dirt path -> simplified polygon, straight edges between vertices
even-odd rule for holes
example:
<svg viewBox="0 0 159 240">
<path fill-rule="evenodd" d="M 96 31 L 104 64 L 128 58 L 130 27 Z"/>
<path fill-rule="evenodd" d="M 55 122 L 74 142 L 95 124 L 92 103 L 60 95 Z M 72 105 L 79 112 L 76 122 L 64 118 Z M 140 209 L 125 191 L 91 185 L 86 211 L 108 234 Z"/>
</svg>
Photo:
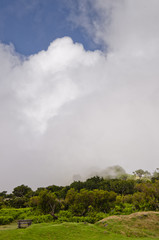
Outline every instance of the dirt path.
<svg viewBox="0 0 159 240">
<path fill-rule="evenodd" d="M 8 225 L 0 225 L 0 230 L 6 230 L 13 229 L 17 229 L 17 223 L 15 222 L 13 223 L 12 223 Z"/>
</svg>

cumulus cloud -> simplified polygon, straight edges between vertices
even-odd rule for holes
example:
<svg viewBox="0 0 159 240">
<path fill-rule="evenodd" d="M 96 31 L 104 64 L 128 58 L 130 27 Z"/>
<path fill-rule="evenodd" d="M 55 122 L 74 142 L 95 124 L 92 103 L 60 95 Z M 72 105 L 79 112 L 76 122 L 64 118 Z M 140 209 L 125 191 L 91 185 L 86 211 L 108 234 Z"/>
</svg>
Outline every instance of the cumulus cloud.
<svg viewBox="0 0 159 240">
<path fill-rule="evenodd" d="M 15 86 L 15 92 L 17 93 L 17 97 L 23 102 L 23 112 L 35 130 L 42 132 L 46 130 L 48 120 L 57 115 L 63 105 L 94 90 L 97 73 L 93 70 L 94 66 L 99 65 L 102 60 L 101 53 L 97 52 L 92 53 L 90 52 L 85 52 L 81 44 L 74 44 L 70 38 L 67 37 L 62 39 L 58 39 L 50 45 L 47 51 L 40 52 L 36 55 L 31 56 L 20 65 L 16 67 L 12 73 L 13 78 L 18 80 Z M 17 83 L 18 85 L 18 89 L 16 89 Z M 88 68 L 89 73 L 86 72 Z M 87 75 L 88 74 L 88 78 L 86 80 Z"/>
<path fill-rule="evenodd" d="M 16 168 L 18 164 L 26 166 L 26 176 L 30 169 L 30 163 L 33 167 L 33 172 L 43 172 L 44 165 L 47 169 L 43 175 L 47 175 L 49 164 L 45 165 L 45 161 L 49 158 L 50 162 L 52 166 L 50 174 L 52 174 L 57 163 L 59 161 L 58 156 L 53 157 L 46 143 L 45 147 L 37 145 L 43 143 L 43 140 L 51 122 L 59 115 L 62 114 L 64 108 L 72 102 L 87 96 L 97 90 L 98 75 L 105 61 L 105 58 L 100 51 L 90 52 L 86 52 L 81 44 L 74 44 L 68 36 L 57 40 L 51 43 L 47 51 L 42 51 L 27 58 L 20 56 L 14 51 L 14 47 L 1 44 L 0 48 L 1 56 L 1 102 L 3 113 L 1 117 L 1 124 L 3 135 L 1 139 L 2 145 L 5 144 L 10 149 L 9 156 L 5 156 L 7 149 L 2 149 L 2 161 L 7 161 L 6 167 L 15 164 L 13 170 L 21 175 Z M 52 135 L 47 138 L 45 142 L 57 140 L 58 136 L 58 132 L 54 129 Z M 69 109 L 63 114 L 67 116 L 71 114 Z M 39 169 L 34 168 L 34 162 L 39 165 Z M 45 154 L 40 156 L 41 148 L 42 148 Z M 51 159 L 48 156 L 45 160 L 45 155 L 50 155 Z M 59 148 L 62 143 L 58 142 Z M 22 175 L 25 169 L 22 168 Z M 34 176 L 31 177 L 33 181 Z M 21 155 L 22 159 L 19 159 Z"/>
<path fill-rule="evenodd" d="M 1 108 L 0 119 L 1 136 L 0 141 L 0 156 L 2 164 L 0 171 L 0 180 L 5 183 L 3 188 L 10 189 L 23 183 L 34 187 L 56 184 L 66 184 L 71 181 L 74 174 L 82 177 L 94 168 L 98 168 L 98 172 L 110 165 L 120 165 L 131 172 L 139 168 L 154 170 L 157 166 L 159 154 L 158 141 L 159 100 L 158 93 L 159 85 L 158 81 L 159 71 L 158 65 L 159 59 L 158 36 L 158 1 L 154 0 L 150 1 L 143 0 L 111 1 L 94 0 L 93 3 L 89 1 L 80 1 L 78 19 L 71 14 L 69 19 L 77 25 L 81 24 L 94 39 L 103 43 L 108 51 L 103 52 L 97 51 L 85 51 L 80 43 L 73 43 L 69 37 L 58 39 L 51 43 L 47 51 L 42 51 L 26 58 L 17 54 L 12 46 L 0 44 L 0 66 L 1 72 L 0 81 L 1 85 L 0 92 L 0 104 Z M 96 12 L 96 19 L 90 11 Z M 6 172 L 9 176 L 7 183 Z"/>
</svg>

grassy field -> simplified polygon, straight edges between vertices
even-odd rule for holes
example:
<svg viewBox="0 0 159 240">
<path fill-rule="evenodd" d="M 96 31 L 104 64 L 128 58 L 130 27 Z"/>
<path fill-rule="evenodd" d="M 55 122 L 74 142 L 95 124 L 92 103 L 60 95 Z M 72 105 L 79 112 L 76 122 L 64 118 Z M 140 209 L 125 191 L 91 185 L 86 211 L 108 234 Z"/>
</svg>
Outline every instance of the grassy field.
<svg viewBox="0 0 159 240">
<path fill-rule="evenodd" d="M 17 225 L 15 223 L 7 226 L 0 226 L 0 240 L 4 239 L 11 240 L 83 240 L 126 240 L 150 240 L 159 239 L 159 214 L 151 213 L 139 213 L 137 214 L 132 214 L 128 216 L 119 216 L 109 217 L 103 220 L 96 224 L 80 223 L 62 223 L 58 224 L 52 223 L 48 223 L 34 224 L 27 228 L 23 229 L 17 229 Z"/>
<path fill-rule="evenodd" d="M 106 228 L 108 232 L 110 232 L 120 234 L 124 236 L 131 237 L 148 237 L 152 238 L 159 239 L 159 212 L 137 212 L 139 213 L 134 213 L 129 215 L 111 216 L 104 219 L 98 222 L 97 224 Z"/>
</svg>

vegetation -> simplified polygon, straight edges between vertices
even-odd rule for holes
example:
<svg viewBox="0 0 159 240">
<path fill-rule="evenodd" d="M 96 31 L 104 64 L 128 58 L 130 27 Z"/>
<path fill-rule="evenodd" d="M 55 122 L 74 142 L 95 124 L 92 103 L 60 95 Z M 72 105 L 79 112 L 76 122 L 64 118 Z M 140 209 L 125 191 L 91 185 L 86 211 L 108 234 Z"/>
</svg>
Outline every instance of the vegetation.
<svg viewBox="0 0 159 240">
<path fill-rule="evenodd" d="M 106 217 L 113 215 L 127 215 L 135 212 L 144 211 L 159 211 L 159 169 L 157 169 L 152 176 L 148 171 L 144 171 L 141 169 L 137 170 L 131 175 L 126 174 L 120 167 L 115 168 L 115 172 L 111 166 L 110 170 L 113 174 L 113 178 L 107 173 L 107 178 L 96 176 L 90 178 L 85 181 L 75 181 L 68 186 L 65 187 L 52 185 L 45 188 L 39 188 L 34 192 L 30 187 L 23 185 L 18 186 L 14 188 L 12 193 L 8 194 L 4 191 L 0 193 L 0 225 L 5 225 L 13 222 L 18 219 L 32 219 L 34 223 L 40 223 L 53 221 L 57 223 L 66 222 L 83 222 L 94 223 Z"/>
<path fill-rule="evenodd" d="M 5 239 L 10 240 L 26 240 L 30 239 L 35 240 L 33 239 L 46 240 L 50 239 L 53 240 L 60 240 L 64 239 L 71 240 L 82 240 L 80 239 L 90 240 L 137 240 L 141 239 L 139 235 L 128 237 L 123 234 L 114 233 L 114 232 L 110 230 L 106 230 L 106 227 L 102 227 L 98 225 L 91 224 L 75 223 L 63 223 L 59 224 L 45 223 L 41 223 L 43 224 L 33 225 L 28 228 L 24 229 L 11 229 L 1 230 L 0 239 L 1 240 Z M 154 237 L 154 235 L 150 236 L 144 238 L 144 240 L 150 240 L 159 239 L 158 237 Z M 115 226 L 119 228 L 120 224 L 118 225 Z"/>
<path fill-rule="evenodd" d="M 138 239 L 150 240 L 159 239 L 159 230 L 158 226 L 159 214 L 148 212 L 146 213 L 136 213 L 129 216 L 118 216 L 114 217 L 112 216 L 102 220 L 96 224 L 82 223 L 63 223 L 57 224 L 53 223 L 49 223 L 33 224 L 29 228 L 23 229 L 17 229 L 16 225 L 5 226 L 1 228 L 0 236 L 0 240 L 2 239 L 13 240 L 13 239 L 20 240 L 36 239 L 43 240 L 47 239 L 57 240 L 61 240 L 65 239 L 70 240 L 79 240 L 83 239 L 88 240 L 140 240 Z"/>
<path fill-rule="evenodd" d="M 149 172 L 141 169 L 137 170 L 131 175 L 127 174 L 118 167 L 115 170 L 111 167 L 112 176 L 106 172 L 107 177 L 99 176 L 95 176 L 90 178 L 85 181 L 75 181 L 66 187 L 52 185 L 45 188 L 39 188 L 34 192 L 30 187 L 23 185 L 18 186 L 14 188 L 12 193 L 8 194 L 4 191 L 0 193 L 0 239 L 6 239 L 10 240 L 15 239 L 19 240 L 28 239 L 57 239 L 87 239 L 107 239 L 112 240 L 119 239 L 126 240 L 124 239 L 136 240 L 143 236 L 146 240 L 155 239 L 159 239 L 159 215 L 157 211 L 159 210 L 159 169 L 157 169 L 152 176 Z M 17 219 L 32 219 L 33 223 L 29 228 L 23 229 L 17 229 Z"/>
<path fill-rule="evenodd" d="M 150 211 L 152 212 L 142 212 L 134 213 L 130 215 L 125 215 L 106 217 L 108 218 L 103 219 L 96 224 L 102 226 L 104 226 L 107 231 L 108 232 L 120 234 L 129 237 L 145 237 L 158 238 L 159 240 L 159 212 L 154 212 Z"/>
</svg>

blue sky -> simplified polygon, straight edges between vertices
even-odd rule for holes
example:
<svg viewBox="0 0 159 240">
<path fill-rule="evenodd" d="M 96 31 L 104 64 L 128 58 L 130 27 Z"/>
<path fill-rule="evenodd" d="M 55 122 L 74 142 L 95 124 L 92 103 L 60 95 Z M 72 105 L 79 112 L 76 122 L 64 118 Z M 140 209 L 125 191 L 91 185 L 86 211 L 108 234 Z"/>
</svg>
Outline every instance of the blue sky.
<svg viewBox="0 0 159 240">
<path fill-rule="evenodd" d="M 14 45 L 17 52 L 24 55 L 28 55 L 39 52 L 41 50 L 47 49 L 50 43 L 57 38 L 60 38 L 66 36 L 70 36 L 74 42 L 78 42 L 82 43 L 86 50 L 92 50 L 101 48 L 101 46 L 95 43 L 92 37 L 85 31 L 83 27 L 75 25 L 71 22 L 69 18 L 73 11 L 77 15 L 79 14 L 78 7 L 78 0 L 75 1 L 57 0 L 6 0 L 0 0 L 0 41 L 7 44 L 11 43 Z M 96 18 L 96 12 L 91 10 L 90 13 L 91 19 Z"/>
</svg>

